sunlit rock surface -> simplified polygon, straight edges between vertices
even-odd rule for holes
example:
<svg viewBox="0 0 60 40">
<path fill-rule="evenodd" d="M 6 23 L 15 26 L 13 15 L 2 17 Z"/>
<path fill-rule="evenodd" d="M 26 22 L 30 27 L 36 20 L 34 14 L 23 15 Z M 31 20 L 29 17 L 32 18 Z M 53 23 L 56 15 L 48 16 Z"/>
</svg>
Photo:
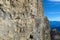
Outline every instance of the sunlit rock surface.
<svg viewBox="0 0 60 40">
<path fill-rule="evenodd" d="M 0 40 L 50 40 L 50 36 L 48 22 L 47 24 L 48 20 L 44 17 L 43 12 L 42 5 L 42 1 L 40 0 L 0 0 Z"/>
</svg>

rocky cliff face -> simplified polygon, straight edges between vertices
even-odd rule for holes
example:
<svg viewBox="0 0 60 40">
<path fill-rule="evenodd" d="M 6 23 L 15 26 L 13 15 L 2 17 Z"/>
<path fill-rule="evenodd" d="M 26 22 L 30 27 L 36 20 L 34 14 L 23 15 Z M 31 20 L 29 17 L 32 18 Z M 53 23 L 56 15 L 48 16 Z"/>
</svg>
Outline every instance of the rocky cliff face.
<svg viewBox="0 0 60 40">
<path fill-rule="evenodd" d="M 0 40 L 50 40 L 50 38 L 49 34 L 50 36 L 49 31 L 49 27 L 47 22 L 49 21 L 45 19 L 47 18 L 44 18 L 42 6 L 42 1 L 40 0 L 0 0 Z"/>
</svg>

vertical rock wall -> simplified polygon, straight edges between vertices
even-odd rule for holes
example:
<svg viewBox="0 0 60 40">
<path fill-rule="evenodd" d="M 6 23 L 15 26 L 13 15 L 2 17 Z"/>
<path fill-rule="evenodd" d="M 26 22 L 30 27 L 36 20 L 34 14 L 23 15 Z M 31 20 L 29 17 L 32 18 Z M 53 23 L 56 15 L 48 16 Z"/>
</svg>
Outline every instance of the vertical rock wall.
<svg viewBox="0 0 60 40">
<path fill-rule="evenodd" d="M 46 39 L 45 36 L 45 31 L 44 28 L 45 30 L 44 25 L 44 18 L 42 6 L 42 1 L 40 0 L 0 0 L 0 40 L 45 40 Z M 47 37 L 49 38 L 51 37 Z M 51 39 L 47 39 L 49 40 Z M 46 27 L 46 26 L 45 25 L 45 27 Z"/>
<path fill-rule="evenodd" d="M 50 33 L 50 27 L 49 22 L 47 18 L 48 17 L 44 17 L 44 23 L 43 21 L 44 25 L 44 29 L 45 31 L 44 32 L 45 36 L 45 40 L 51 40 Z"/>
</svg>

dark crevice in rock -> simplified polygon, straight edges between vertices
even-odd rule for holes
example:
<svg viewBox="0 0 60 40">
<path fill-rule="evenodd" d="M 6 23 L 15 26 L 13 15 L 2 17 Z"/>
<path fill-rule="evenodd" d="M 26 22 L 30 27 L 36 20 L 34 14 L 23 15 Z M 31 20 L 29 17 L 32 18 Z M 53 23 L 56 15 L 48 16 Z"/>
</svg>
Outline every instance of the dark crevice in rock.
<svg viewBox="0 0 60 40">
<path fill-rule="evenodd" d="M 33 12 L 33 10 L 30 11 Z"/>
<path fill-rule="evenodd" d="M 10 5 L 13 7 L 15 7 L 15 5 L 13 1 L 11 0 L 10 1 Z"/>
<path fill-rule="evenodd" d="M 18 17 L 14 18 L 16 19 L 20 19 L 19 15 Z"/>
<path fill-rule="evenodd" d="M 10 18 L 12 18 L 12 15 L 10 13 Z"/>
<path fill-rule="evenodd" d="M 4 5 L 0 4 L 0 7 Z"/>
<path fill-rule="evenodd" d="M 30 12 L 31 18 L 34 18 L 36 16 L 34 15 L 31 13 Z"/>
<path fill-rule="evenodd" d="M 24 16 L 24 13 L 23 14 Z"/>
<path fill-rule="evenodd" d="M 11 5 L 14 7 L 16 6 L 12 3 Z"/>
<path fill-rule="evenodd" d="M 7 13 L 1 8 L 0 8 L 3 13 Z"/>
<path fill-rule="evenodd" d="M 30 39 L 33 39 L 33 35 L 30 35 Z"/>
<path fill-rule="evenodd" d="M 6 0 L 9 1 L 11 0 Z"/>
<path fill-rule="evenodd" d="M 15 0 L 17 1 L 19 0 Z"/>
<path fill-rule="evenodd" d="M 29 0 L 28 0 L 28 4 L 29 2 Z"/>
</svg>

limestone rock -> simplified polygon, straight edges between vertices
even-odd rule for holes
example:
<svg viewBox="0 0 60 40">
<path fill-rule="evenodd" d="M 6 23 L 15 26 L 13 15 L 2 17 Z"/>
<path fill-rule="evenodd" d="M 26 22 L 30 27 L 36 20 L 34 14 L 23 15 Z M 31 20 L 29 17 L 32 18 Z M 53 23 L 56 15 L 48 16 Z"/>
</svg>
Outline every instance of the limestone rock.
<svg viewBox="0 0 60 40">
<path fill-rule="evenodd" d="M 44 30 L 45 38 L 45 40 L 51 40 L 50 33 L 49 21 L 48 21 L 47 17 L 44 17 L 44 28 L 45 32 Z"/>
<path fill-rule="evenodd" d="M 41 0 L 0 0 L 0 40 L 44 40 L 47 39 L 45 38 L 45 31 L 47 31 L 47 30 L 45 30 L 45 29 L 47 26 L 46 26 L 48 24 L 44 23 L 44 15 L 43 16 L 42 1 Z M 48 37 L 47 38 L 51 38 L 47 35 Z M 48 40 L 50 40 L 50 39 L 48 39 Z M 48 34 L 49 32 L 47 34 Z M 46 24 L 46 25 L 45 24 Z M 45 26 L 44 26 L 45 25 Z M 49 30 L 49 29 L 48 29 Z"/>
</svg>

